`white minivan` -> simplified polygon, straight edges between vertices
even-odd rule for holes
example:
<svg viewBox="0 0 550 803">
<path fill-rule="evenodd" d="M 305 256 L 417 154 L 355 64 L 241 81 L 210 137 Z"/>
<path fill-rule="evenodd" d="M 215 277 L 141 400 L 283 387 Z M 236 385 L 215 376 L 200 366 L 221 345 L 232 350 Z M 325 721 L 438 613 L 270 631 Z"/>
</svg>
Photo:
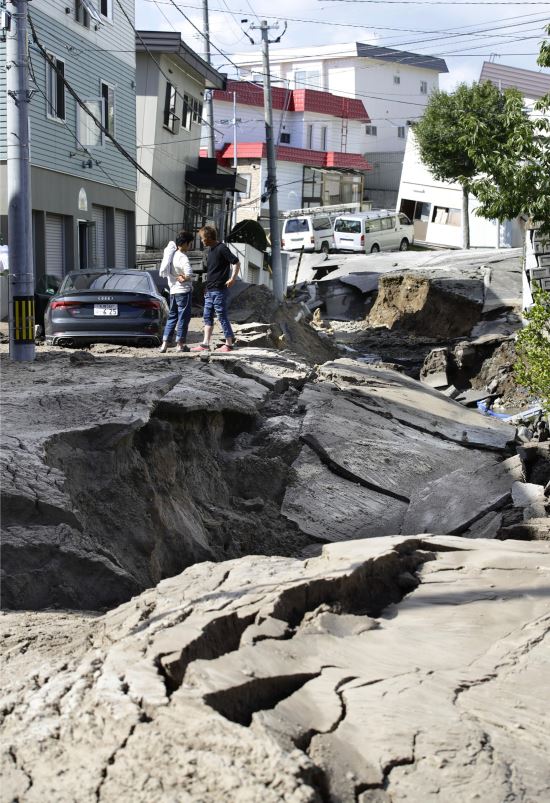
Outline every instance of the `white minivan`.
<svg viewBox="0 0 550 803">
<path fill-rule="evenodd" d="M 414 241 L 413 226 L 408 217 L 403 213 L 398 213 L 394 210 L 377 210 L 363 213 L 340 215 L 334 222 L 334 239 L 335 249 L 341 251 L 352 251 L 374 253 L 383 250 L 407 250 Z"/>
<path fill-rule="evenodd" d="M 301 215 L 294 217 L 289 217 L 284 222 L 282 230 L 282 249 L 289 251 L 301 250 L 328 253 L 334 248 L 333 226 L 328 215 Z"/>
</svg>

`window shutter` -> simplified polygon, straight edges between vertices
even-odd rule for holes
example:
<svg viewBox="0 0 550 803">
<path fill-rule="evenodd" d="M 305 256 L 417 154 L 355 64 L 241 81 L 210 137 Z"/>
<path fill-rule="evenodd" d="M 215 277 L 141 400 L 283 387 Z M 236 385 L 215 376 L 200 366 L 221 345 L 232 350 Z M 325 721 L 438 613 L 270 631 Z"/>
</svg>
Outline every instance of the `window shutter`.
<svg viewBox="0 0 550 803">
<path fill-rule="evenodd" d="M 172 88 L 171 84 L 168 82 L 166 86 L 165 100 L 164 109 L 163 124 L 168 127 L 170 120 L 170 102 L 171 98 Z"/>
<path fill-rule="evenodd" d="M 64 62 L 57 60 L 56 65 L 58 71 L 56 75 L 57 79 L 56 86 L 56 116 L 61 119 L 65 119 L 65 88 L 63 80 L 64 72 Z"/>
</svg>

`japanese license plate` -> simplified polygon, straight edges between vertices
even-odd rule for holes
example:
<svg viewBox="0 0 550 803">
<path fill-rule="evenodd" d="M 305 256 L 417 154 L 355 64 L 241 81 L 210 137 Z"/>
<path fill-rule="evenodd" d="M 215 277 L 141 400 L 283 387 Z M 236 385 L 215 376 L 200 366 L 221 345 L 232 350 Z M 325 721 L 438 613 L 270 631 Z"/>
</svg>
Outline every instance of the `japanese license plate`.
<svg viewBox="0 0 550 803">
<path fill-rule="evenodd" d="M 118 304 L 94 304 L 94 316 L 118 316 Z"/>
</svg>

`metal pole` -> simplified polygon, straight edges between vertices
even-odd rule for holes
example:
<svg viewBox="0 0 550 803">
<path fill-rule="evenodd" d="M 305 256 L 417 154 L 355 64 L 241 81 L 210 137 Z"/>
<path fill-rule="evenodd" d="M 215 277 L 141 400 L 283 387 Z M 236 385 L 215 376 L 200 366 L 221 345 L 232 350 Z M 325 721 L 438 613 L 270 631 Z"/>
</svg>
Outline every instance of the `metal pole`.
<svg viewBox="0 0 550 803">
<path fill-rule="evenodd" d="M 9 0 L 8 9 L 11 16 L 11 29 L 8 33 L 6 42 L 7 102 L 7 170 L 9 277 L 9 316 L 10 358 L 14 361 L 31 361 L 35 359 L 34 329 L 35 325 L 34 296 L 34 277 L 31 214 L 29 121 L 28 106 L 30 99 L 27 84 L 28 65 L 27 60 L 27 0 Z"/>
<path fill-rule="evenodd" d="M 207 94 L 205 98 L 205 122 L 208 128 L 207 137 L 207 153 L 209 158 L 215 158 L 215 152 L 214 124 L 213 101 L 213 89 L 206 90 Z M 204 38 L 204 59 L 210 66 L 211 62 L 209 27 L 208 0 L 203 0 L 203 16 Z"/>
<path fill-rule="evenodd" d="M 271 262 L 274 294 L 277 300 L 283 301 L 281 247 L 281 239 L 280 235 L 277 191 L 275 150 L 273 136 L 272 98 L 270 74 L 269 55 L 268 24 L 266 20 L 262 20 L 260 27 L 262 36 L 263 68 L 264 111 L 266 134 L 267 166 L 267 190 L 269 197 L 270 231 L 272 258 Z"/>
<path fill-rule="evenodd" d="M 236 106 L 236 93 L 234 90 L 233 95 L 233 151 L 234 149 L 233 158 L 233 167 L 236 177 L 238 170 L 237 147 L 237 129 Z M 232 207 L 231 224 L 233 228 L 236 225 L 237 221 L 237 196 L 236 192 L 233 192 L 232 203 Z"/>
<path fill-rule="evenodd" d="M 236 93 L 234 90 L 233 95 L 233 121 L 232 119 L 233 127 L 233 144 L 234 148 L 233 161 L 233 168 L 237 171 L 238 162 L 237 159 L 237 130 L 236 107 Z"/>
</svg>

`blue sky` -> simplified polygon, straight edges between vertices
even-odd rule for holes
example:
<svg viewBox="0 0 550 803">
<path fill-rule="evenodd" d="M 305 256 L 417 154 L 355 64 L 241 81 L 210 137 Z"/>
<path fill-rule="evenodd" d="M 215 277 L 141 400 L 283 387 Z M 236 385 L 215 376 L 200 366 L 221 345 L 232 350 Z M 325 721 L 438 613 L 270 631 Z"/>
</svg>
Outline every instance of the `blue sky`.
<svg viewBox="0 0 550 803">
<path fill-rule="evenodd" d="M 260 52 L 260 45 L 250 45 L 244 31 L 248 31 L 258 41 L 258 31 L 250 31 L 250 23 L 258 24 L 259 19 L 266 18 L 270 23 L 288 20 L 288 28 L 280 44 L 273 44 L 272 48 L 304 47 L 345 44 L 357 41 L 443 57 L 449 68 L 449 75 L 441 75 L 440 86 L 448 91 L 461 81 L 470 82 L 478 78 L 483 61 L 491 59 L 499 63 L 539 71 L 536 61 L 540 43 L 544 37 L 544 25 L 550 23 L 550 2 L 499 3 L 495 2 L 439 2 L 432 0 L 398 2 L 371 0 L 301 0 L 280 0 L 276 4 L 262 0 L 209 0 L 213 63 L 231 76 L 235 71 L 226 61 L 243 52 Z M 202 54 L 203 38 L 193 26 L 202 31 L 202 5 L 200 0 L 176 1 L 177 9 L 170 0 L 136 0 L 136 27 L 140 29 L 180 31 L 183 39 L 198 52 Z M 241 24 L 241 19 L 248 19 L 248 23 Z"/>
</svg>

